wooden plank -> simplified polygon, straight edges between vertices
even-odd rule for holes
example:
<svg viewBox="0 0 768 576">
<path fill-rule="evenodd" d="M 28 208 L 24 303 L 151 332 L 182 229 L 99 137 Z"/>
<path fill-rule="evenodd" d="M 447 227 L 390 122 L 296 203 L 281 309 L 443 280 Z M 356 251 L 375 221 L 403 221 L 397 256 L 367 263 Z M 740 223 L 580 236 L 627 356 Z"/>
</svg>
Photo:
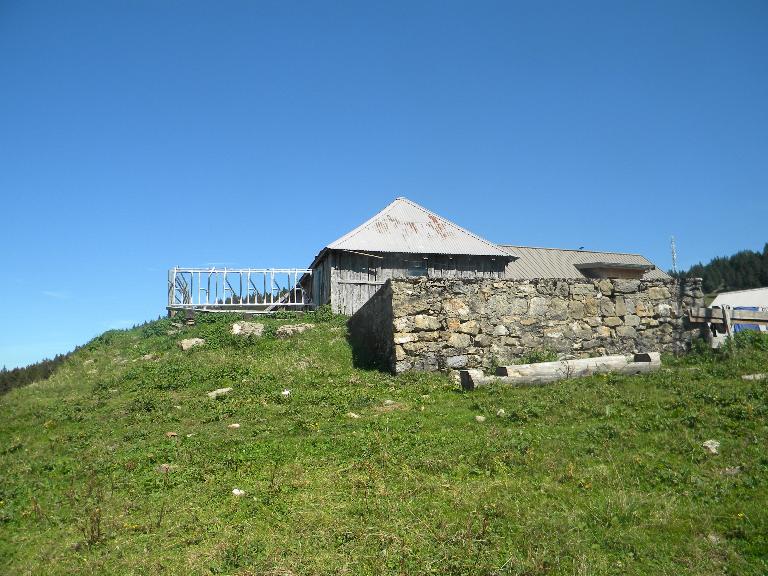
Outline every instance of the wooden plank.
<svg viewBox="0 0 768 576">
<path fill-rule="evenodd" d="M 714 324 L 726 324 L 726 314 L 722 308 L 710 308 L 696 307 L 690 309 L 688 314 L 691 322 L 706 322 Z M 735 310 L 731 309 L 726 312 L 731 324 L 737 323 L 756 324 L 768 324 L 768 312 L 744 310 Z"/>
</svg>

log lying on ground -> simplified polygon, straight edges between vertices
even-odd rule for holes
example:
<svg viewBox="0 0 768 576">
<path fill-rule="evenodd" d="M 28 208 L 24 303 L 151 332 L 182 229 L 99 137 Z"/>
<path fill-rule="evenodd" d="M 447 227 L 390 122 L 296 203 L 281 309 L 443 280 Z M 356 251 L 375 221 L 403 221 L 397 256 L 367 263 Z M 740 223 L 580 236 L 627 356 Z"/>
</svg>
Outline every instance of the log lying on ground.
<svg viewBox="0 0 768 576">
<path fill-rule="evenodd" d="M 486 385 L 495 382 L 513 385 L 542 385 L 564 379 L 580 377 L 603 373 L 636 374 L 652 372 L 659 369 L 661 365 L 660 354 L 652 351 L 652 353 L 606 356 L 601 357 L 498 367 L 496 376 L 485 376 L 481 370 L 464 370 L 460 372 L 462 388 L 466 390 L 471 390 L 478 386 Z"/>
</svg>

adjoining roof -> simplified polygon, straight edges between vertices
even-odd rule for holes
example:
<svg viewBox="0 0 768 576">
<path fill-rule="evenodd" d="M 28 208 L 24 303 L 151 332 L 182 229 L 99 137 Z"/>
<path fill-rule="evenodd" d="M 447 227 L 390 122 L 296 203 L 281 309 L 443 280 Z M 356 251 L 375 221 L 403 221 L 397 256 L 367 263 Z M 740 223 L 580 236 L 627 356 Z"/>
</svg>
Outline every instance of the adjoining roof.
<svg viewBox="0 0 768 576">
<path fill-rule="evenodd" d="M 370 219 L 350 232 L 328 245 L 328 249 L 374 252 L 394 252 L 432 254 L 480 255 L 506 257 L 511 259 L 515 256 L 495 244 L 433 213 L 421 206 L 405 198 L 399 197 Z"/>
<path fill-rule="evenodd" d="M 641 266 L 648 269 L 641 278 L 645 280 L 670 279 L 669 275 L 657 268 L 642 255 L 608 252 L 527 247 L 506 245 L 499 245 L 512 255 L 520 258 L 507 266 L 506 277 L 518 279 L 529 279 L 550 278 L 565 279 L 572 278 L 577 279 L 585 277 L 577 267 L 597 263 L 597 262 L 613 266 L 624 265 L 628 268 L 635 269 Z"/>
</svg>

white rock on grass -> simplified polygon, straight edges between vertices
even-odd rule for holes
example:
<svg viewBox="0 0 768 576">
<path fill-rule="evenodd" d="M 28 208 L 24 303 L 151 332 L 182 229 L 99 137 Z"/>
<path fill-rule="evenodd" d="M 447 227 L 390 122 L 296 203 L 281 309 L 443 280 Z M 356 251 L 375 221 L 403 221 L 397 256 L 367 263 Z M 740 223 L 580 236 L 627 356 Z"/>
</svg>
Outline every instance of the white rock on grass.
<svg viewBox="0 0 768 576">
<path fill-rule="evenodd" d="M 353 412 L 349 412 L 345 415 L 349 418 L 354 419 L 359 419 L 360 417 L 361 416 Z"/>
<path fill-rule="evenodd" d="M 233 423 L 228 425 L 228 429 L 238 429 L 242 426 L 238 423 Z"/>
<path fill-rule="evenodd" d="M 209 398 L 214 399 L 218 398 L 219 396 L 223 396 L 227 394 L 232 391 L 232 387 L 229 387 L 225 388 L 221 388 L 207 393 L 207 394 Z"/>
<path fill-rule="evenodd" d="M 701 445 L 706 449 L 712 454 L 718 454 L 719 449 L 720 445 L 720 442 L 716 440 L 707 440 Z"/>
<path fill-rule="evenodd" d="M 244 321 L 240 321 L 233 324 L 231 330 L 231 334 L 234 335 L 250 336 L 261 337 L 265 327 L 263 323 Z"/>
<path fill-rule="evenodd" d="M 486 417 L 481 415 L 476 415 L 475 417 L 475 421 L 479 423 L 482 423 L 486 421 Z"/>
<path fill-rule="evenodd" d="M 245 495 L 245 491 L 238 488 L 233 488 L 232 493 L 233 495 L 237 497 L 241 497 Z"/>
<path fill-rule="evenodd" d="M 281 393 L 281 394 L 283 397 L 287 397 L 291 395 L 291 391 L 288 389 L 284 389 Z"/>
<path fill-rule="evenodd" d="M 299 324 L 293 324 L 280 326 L 275 333 L 277 338 L 287 338 L 293 336 L 293 335 L 302 333 L 309 329 L 314 328 L 314 324 L 308 323 L 301 323 Z"/>
<path fill-rule="evenodd" d="M 180 340 L 179 345 L 184 352 L 192 348 L 202 346 L 205 344 L 205 340 L 201 338 L 192 338 L 188 339 Z"/>
<path fill-rule="evenodd" d="M 394 401 L 390 399 L 387 399 L 383 401 L 383 405 L 386 406 L 391 406 L 395 404 L 395 401 Z"/>
<path fill-rule="evenodd" d="M 496 415 L 499 417 L 503 417 L 502 418 L 506 416 L 506 411 L 502 408 L 501 408 L 497 411 Z"/>
</svg>

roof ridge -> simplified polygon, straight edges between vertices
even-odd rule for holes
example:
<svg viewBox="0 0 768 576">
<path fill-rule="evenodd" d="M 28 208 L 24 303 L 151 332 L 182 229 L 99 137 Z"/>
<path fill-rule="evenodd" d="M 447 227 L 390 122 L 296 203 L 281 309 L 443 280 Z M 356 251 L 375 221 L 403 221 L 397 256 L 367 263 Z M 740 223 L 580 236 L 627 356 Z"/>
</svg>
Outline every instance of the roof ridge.
<svg viewBox="0 0 768 576">
<path fill-rule="evenodd" d="M 625 255 L 632 256 L 639 256 L 647 259 L 645 256 L 639 253 L 634 253 L 600 250 L 586 250 L 562 248 L 531 246 L 504 244 L 499 244 L 497 245 L 506 248 L 520 248 L 540 250 L 566 251 L 571 252 L 588 253 Z"/>
</svg>

